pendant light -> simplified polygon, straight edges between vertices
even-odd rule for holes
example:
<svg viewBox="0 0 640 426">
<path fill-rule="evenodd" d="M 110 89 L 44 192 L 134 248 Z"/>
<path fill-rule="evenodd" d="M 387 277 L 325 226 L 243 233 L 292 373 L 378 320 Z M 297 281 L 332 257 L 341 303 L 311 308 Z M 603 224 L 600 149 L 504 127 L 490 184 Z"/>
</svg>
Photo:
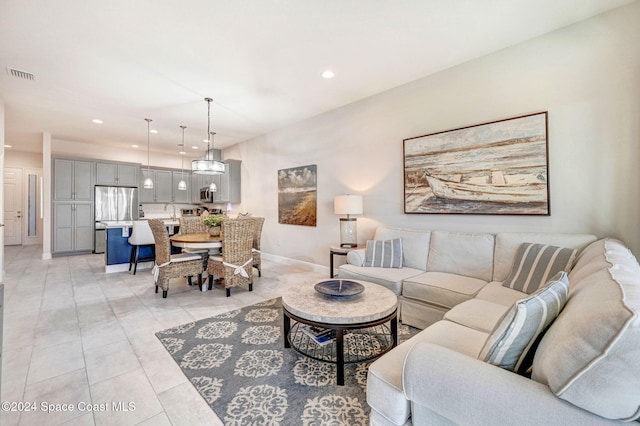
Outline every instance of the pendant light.
<svg viewBox="0 0 640 426">
<path fill-rule="evenodd" d="M 147 172 L 147 177 L 144 181 L 143 186 L 146 189 L 153 189 L 153 180 L 152 182 L 149 166 L 150 168 L 150 160 L 149 162 L 150 154 L 150 123 L 153 119 L 145 118 L 145 120 L 147 123 L 148 130 L 147 134 L 148 144 L 148 151 Z"/>
<path fill-rule="evenodd" d="M 213 193 L 217 192 L 218 189 L 216 184 L 212 179 L 212 181 L 209 186 L 209 191 Z M 211 132 L 211 134 L 210 132 L 211 137 L 212 142 L 215 135 L 215 132 Z M 224 168 L 224 163 L 223 166 Z"/>
<path fill-rule="evenodd" d="M 182 135 L 181 154 L 181 179 L 178 184 L 177 189 L 183 191 L 187 190 L 187 185 L 184 179 L 184 132 L 186 128 L 186 126 L 182 125 L 180 127 L 182 130 Z"/>
<path fill-rule="evenodd" d="M 208 158 L 213 155 L 212 151 L 213 147 L 212 142 L 212 134 L 210 130 L 210 105 L 213 100 L 212 98 L 204 98 L 208 106 L 207 147 L 206 159 L 202 160 L 192 160 L 192 172 L 196 174 L 215 175 L 225 173 L 225 167 L 224 163 Z"/>
</svg>

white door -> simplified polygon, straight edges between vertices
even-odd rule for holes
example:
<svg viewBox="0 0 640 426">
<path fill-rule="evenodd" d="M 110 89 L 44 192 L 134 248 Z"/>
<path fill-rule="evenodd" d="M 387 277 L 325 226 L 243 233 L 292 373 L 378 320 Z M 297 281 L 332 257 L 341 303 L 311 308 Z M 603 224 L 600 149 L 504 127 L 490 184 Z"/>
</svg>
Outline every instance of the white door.
<svg viewBox="0 0 640 426">
<path fill-rule="evenodd" d="M 22 244 L 22 208 L 23 204 L 22 195 L 22 169 L 4 167 L 4 223 L 4 245 L 18 245 Z"/>
</svg>

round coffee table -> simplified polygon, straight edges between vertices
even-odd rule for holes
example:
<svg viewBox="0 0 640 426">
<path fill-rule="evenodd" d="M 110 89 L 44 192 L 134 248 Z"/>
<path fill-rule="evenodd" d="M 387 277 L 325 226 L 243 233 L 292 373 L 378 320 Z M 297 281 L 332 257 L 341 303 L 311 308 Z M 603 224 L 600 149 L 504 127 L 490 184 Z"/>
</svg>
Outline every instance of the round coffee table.
<svg viewBox="0 0 640 426">
<path fill-rule="evenodd" d="M 348 280 L 358 282 L 364 286 L 364 292 L 351 296 L 331 296 L 319 293 L 314 288 L 315 283 L 307 283 L 292 287 L 282 295 L 285 348 L 292 348 L 304 355 L 318 360 L 337 364 L 337 385 L 344 385 L 344 364 L 365 361 L 377 358 L 397 345 L 397 296 L 391 291 L 380 285 L 360 280 Z M 321 342 L 312 337 L 322 331 L 327 341 Z"/>
</svg>

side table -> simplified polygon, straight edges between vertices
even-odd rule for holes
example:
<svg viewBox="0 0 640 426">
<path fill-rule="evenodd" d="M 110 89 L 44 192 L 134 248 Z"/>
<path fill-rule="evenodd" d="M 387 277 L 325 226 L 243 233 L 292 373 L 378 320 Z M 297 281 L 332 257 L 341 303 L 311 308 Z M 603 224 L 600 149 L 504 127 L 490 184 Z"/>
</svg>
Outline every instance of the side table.
<svg viewBox="0 0 640 426">
<path fill-rule="evenodd" d="M 362 245 L 358 245 L 355 247 L 342 247 L 339 245 L 330 245 L 330 278 L 335 277 L 334 272 L 334 255 L 338 255 L 345 256 L 347 255 L 349 251 L 358 249 L 363 247 Z"/>
</svg>

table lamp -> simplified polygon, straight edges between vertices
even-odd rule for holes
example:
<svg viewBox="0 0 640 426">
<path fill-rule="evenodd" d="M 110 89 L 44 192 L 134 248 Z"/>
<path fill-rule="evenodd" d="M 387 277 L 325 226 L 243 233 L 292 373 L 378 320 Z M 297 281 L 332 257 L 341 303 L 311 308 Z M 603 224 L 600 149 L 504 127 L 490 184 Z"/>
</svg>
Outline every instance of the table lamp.
<svg viewBox="0 0 640 426">
<path fill-rule="evenodd" d="M 363 214 L 363 197 L 360 195 L 339 195 L 334 198 L 334 214 L 346 214 L 347 218 L 340 218 L 340 246 L 352 248 L 357 246 L 357 237 L 356 218 L 351 218 L 350 215 Z"/>
</svg>

